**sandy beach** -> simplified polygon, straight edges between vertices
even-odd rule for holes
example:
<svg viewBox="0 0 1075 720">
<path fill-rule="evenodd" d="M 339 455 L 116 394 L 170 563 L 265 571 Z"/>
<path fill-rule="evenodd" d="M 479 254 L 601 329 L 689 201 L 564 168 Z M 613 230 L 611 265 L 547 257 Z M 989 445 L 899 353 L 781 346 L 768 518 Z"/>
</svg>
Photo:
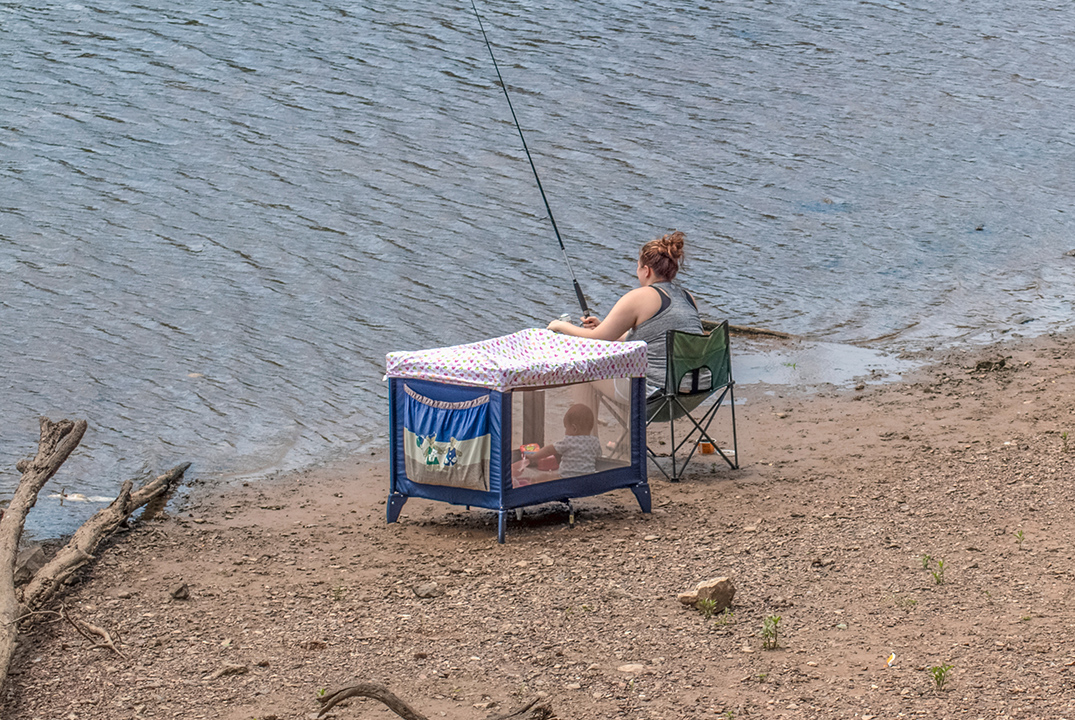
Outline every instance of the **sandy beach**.
<svg viewBox="0 0 1075 720">
<path fill-rule="evenodd" d="M 706 457 L 677 485 L 650 471 L 654 511 L 645 516 L 628 490 L 576 501 L 573 527 L 561 505 L 537 506 L 509 525 L 506 545 L 497 545 L 494 514 L 418 500 L 408 501 L 399 524 L 384 523 L 387 468 L 383 452 L 256 485 L 220 489 L 196 484 L 191 503 L 115 537 L 61 598 L 70 614 L 111 632 L 119 652 L 95 647 L 66 624 L 43 618 L 25 631 L 0 708 L 6 720 L 197 718 L 279 720 L 315 717 L 318 694 L 362 679 L 383 683 L 429 718 L 484 718 L 544 695 L 560 718 L 998 718 L 1075 718 L 1075 597 L 1072 531 L 1075 526 L 1075 489 L 1071 486 L 1075 337 L 1049 336 L 939 357 L 901 382 L 807 392 L 760 384 L 738 386 L 739 471 Z M 730 612 L 710 618 L 676 599 L 698 582 L 725 575 L 738 589 Z M 373 700 L 353 700 L 327 713 L 334 718 L 393 717 Z M 777 648 L 764 649 L 762 628 L 778 618 Z"/>
</svg>

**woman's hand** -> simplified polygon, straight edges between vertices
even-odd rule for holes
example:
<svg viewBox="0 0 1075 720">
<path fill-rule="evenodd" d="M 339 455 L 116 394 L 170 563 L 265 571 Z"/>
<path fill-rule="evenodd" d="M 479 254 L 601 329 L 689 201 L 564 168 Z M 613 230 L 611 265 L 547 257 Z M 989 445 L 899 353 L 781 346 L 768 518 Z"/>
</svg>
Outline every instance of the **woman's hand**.
<svg viewBox="0 0 1075 720">
<path fill-rule="evenodd" d="M 588 315 L 581 318 L 582 326 L 588 329 L 593 329 L 597 327 L 601 322 L 600 318 L 596 316 L 592 315 Z"/>
<path fill-rule="evenodd" d="M 570 334 L 570 330 L 565 329 L 577 327 L 568 322 L 558 319 L 551 321 L 546 328 L 551 331 L 563 334 Z"/>
</svg>

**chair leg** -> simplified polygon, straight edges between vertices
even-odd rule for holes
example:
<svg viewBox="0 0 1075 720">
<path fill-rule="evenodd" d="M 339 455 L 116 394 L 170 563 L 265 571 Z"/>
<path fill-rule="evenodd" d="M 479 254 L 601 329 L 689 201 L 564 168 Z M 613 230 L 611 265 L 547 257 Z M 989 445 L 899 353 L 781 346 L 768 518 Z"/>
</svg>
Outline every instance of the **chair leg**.
<svg viewBox="0 0 1075 720">
<path fill-rule="evenodd" d="M 729 397 L 731 416 L 733 443 L 733 451 L 735 454 L 735 461 L 732 465 L 732 469 L 739 469 L 739 460 L 737 440 L 735 413 L 734 388 L 734 384 L 729 386 Z"/>
<path fill-rule="evenodd" d="M 737 439 L 734 414 L 734 397 L 732 388 L 730 384 L 712 406 L 697 419 L 674 397 L 670 402 L 676 403 L 681 417 L 685 417 L 690 423 L 685 435 L 677 442 L 675 438 L 674 421 L 670 421 L 672 475 L 665 471 L 657 461 L 656 454 L 651 451 L 655 464 L 670 481 L 675 482 L 679 481 L 698 450 L 698 443 L 704 440 L 710 442 L 724 461 L 733 469 L 739 469 Z M 709 429 L 726 398 L 731 401 L 732 417 L 733 451 L 736 459 L 729 458 L 716 441 L 709 434 Z M 685 459 L 677 460 L 678 454 L 686 445 L 690 445 Z"/>
<path fill-rule="evenodd" d="M 675 442 L 674 421 L 674 416 L 669 421 L 669 426 L 671 449 L 671 456 L 672 474 L 670 478 L 670 482 L 679 482 L 680 478 L 677 472 L 676 456 L 677 446 Z"/>
</svg>

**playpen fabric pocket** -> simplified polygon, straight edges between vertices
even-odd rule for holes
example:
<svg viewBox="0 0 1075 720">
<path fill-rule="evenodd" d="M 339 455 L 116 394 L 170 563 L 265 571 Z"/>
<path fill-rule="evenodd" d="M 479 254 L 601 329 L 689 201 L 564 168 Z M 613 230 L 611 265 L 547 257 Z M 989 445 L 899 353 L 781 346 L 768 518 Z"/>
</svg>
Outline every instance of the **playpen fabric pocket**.
<svg viewBox="0 0 1075 720">
<path fill-rule="evenodd" d="M 489 491 L 491 443 L 488 394 L 469 400 L 458 402 L 439 401 L 422 395 L 405 384 L 403 428 L 405 467 L 407 476 L 412 482 L 473 489 Z"/>
</svg>

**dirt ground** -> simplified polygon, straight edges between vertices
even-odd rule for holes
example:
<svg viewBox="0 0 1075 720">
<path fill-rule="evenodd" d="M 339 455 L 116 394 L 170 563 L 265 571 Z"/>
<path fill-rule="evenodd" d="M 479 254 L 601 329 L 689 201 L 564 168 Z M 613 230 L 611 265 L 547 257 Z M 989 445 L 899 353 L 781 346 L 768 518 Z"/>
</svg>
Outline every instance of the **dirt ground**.
<svg viewBox="0 0 1075 720">
<path fill-rule="evenodd" d="M 1057 335 L 945 357 L 903 382 L 809 392 L 759 385 L 738 386 L 739 471 L 706 457 L 677 485 L 651 471 L 653 514 L 643 515 L 629 490 L 577 501 L 574 527 L 561 504 L 535 508 L 509 523 L 507 544 L 497 545 L 494 514 L 411 499 L 398 525 L 384 523 L 388 470 L 382 453 L 258 485 L 226 489 L 197 486 L 190 505 L 115 538 L 62 598 L 71 614 L 111 632 L 121 653 L 94 647 L 65 623 L 41 621 L 27 629 L 0 707 L 5 720 L 200 718 L 279 720 L 315 717 L 318 694 L 362 679 L 384 683 L 428 718 L 482 718 L 505 711 L 538 694 L 547 697 L 558 718 L 653 720 L 679 718 L 1075 718 L 1074 491 L 1072 484 L 1075 337 Z M 676 599 L 701 580 L 729 576 L 738 588 L 731 612 L 710 618 Z M 353 700 L 328 712 L 331 718 L 395 718 L 374 700 Z M 776 618 L 776 649 L 764 649 L 763 626 Z M 186 599 L 172 597 L 185 584 Z"/>
</svg>

